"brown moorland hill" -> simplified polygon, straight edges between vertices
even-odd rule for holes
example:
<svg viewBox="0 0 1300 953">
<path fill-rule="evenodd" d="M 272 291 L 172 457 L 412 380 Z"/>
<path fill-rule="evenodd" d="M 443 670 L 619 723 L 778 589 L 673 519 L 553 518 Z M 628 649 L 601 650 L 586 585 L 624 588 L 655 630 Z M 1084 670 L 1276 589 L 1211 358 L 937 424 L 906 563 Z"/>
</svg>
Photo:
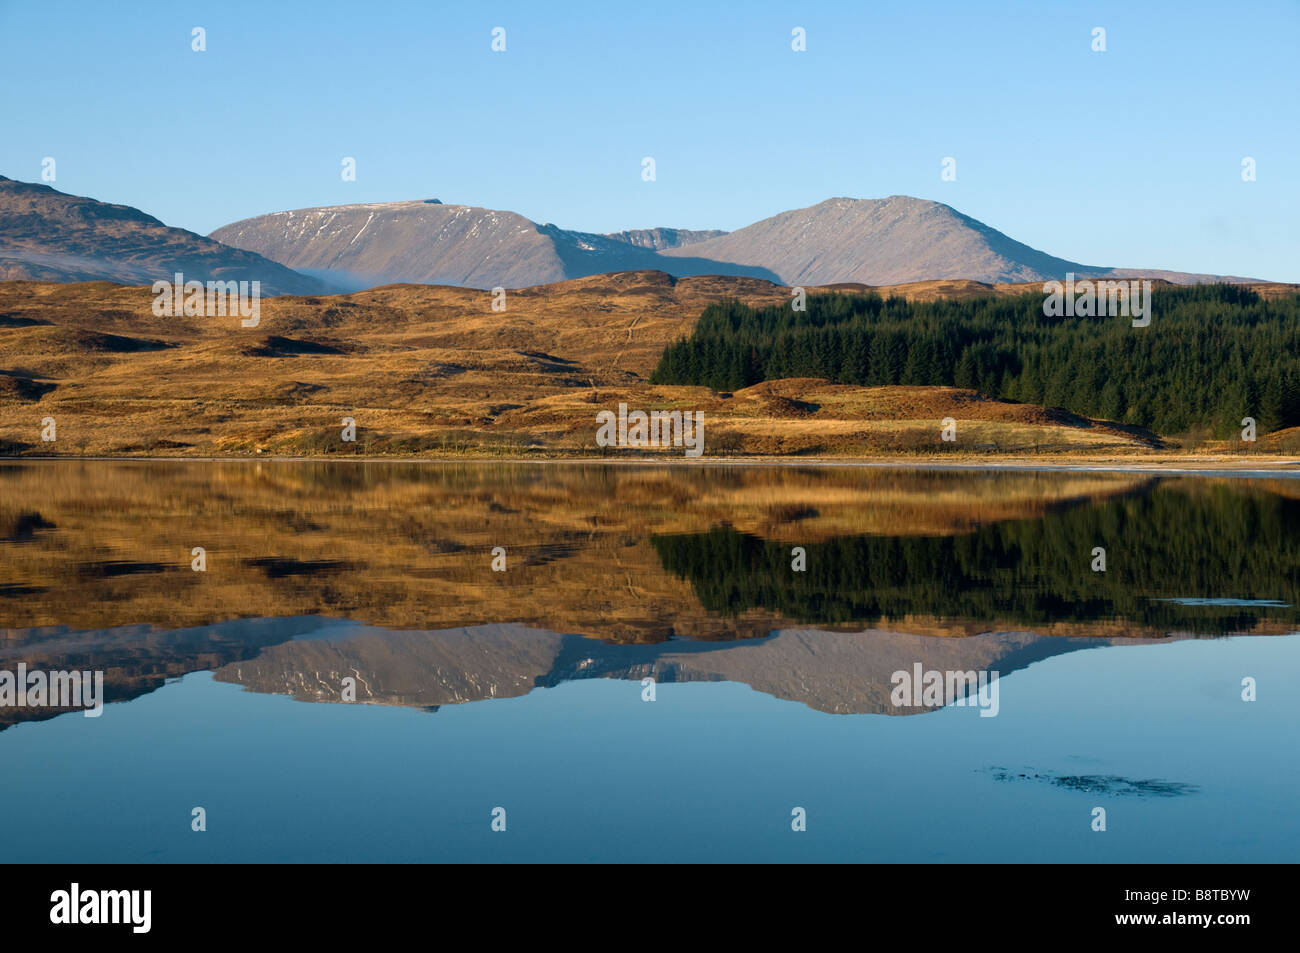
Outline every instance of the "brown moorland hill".
<svg viewBox="0 0 1300 953">
<path fill-rule="evenodd" d="M 491 292 L 429 285 L 392 285 L 347 295 L 279 297 L 262 301 L 260 325 L 245 329 L 235 317 L 156 317 L 150 289 L 110 283 L 0 282 L 0 454 L 75 455 L 541 455 L 545 456 L 640 455 L 639 451 L 596 447 L 596 413 L 626 403 L 634 409 L 697 410 L 706 413 L 706 454 L 858 457 L 884 454 L 1043 453 L 1130 454 L 1157 451 L 1162 443 L 1150 433 L 1059 411 L 996 400 L 952 387 L 853 387 L 814 380 L 771 382 L 730 395 L 701 387 L 653 386 L 647 380 L 665 345 L 689 332 L 706 304 L 731 297 L 758 306 L 788 302 L 791 290 L 753 277 L 709 276 L 677 279 L 658 271 L 601 275 L 507 292 L 504 311 L 494 310 Z M 1034 287 L 939 281 L 874 290 L 913 298 L 1012 293 Z M 958 443 L 940 442 L 940 421 L 947 416 L 958 421 Z M 342 441 L 342 418 L 356 421 L 357 441 Z M 55 418 L 55 441 L 42 441 L 43 420 Z"/>
</svg>

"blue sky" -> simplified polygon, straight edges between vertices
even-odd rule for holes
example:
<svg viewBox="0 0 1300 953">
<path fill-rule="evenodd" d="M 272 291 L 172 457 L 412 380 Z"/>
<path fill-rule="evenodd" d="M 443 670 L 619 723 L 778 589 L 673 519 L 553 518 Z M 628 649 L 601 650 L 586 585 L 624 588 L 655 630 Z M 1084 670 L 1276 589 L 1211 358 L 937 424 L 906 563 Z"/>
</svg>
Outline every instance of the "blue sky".
<svg viewBox="0 0 1300 953">
<path fill-rule="evenodd" d="M 772 214 L 840 195 L 867 198 L 906 194 L 942 201 L 1044 251 L 1089 264 L 1177 269 L 1300 281 L 1300 4 L 971 2 L 843 3 L 569 3 L 23 2 L 0 0 L 0 175 L 38 182 L 44 156 L 57 159 L 56 189 L 139 207 L 167 223 L 204 233 L 238 218 L 304 206 L 426 198 L 516 211 L 536 220 L 595 232 L 659 225 L 735 229 Z M 342 157 L 357 158 L 357 181 L 341 181 Z M 957 159 L 957 181 L 940 181 L 941 159 Z M 207 52 L 190 50 L 194 26 L 207 30 Z M 643 156 L 656 158 L 657 181 L 641 181 Z M 1091 51 L 1091 30 L 1105 27 L 1107 52 Z M 791 51 L 791 29 L 807 31 L 807 52 Z M 1257 161 L 1257 182 L 1241 181 L 1244 156 Z M 489 49 L 495 26 L 506 28 L 506 52 Z"/>
</svg>

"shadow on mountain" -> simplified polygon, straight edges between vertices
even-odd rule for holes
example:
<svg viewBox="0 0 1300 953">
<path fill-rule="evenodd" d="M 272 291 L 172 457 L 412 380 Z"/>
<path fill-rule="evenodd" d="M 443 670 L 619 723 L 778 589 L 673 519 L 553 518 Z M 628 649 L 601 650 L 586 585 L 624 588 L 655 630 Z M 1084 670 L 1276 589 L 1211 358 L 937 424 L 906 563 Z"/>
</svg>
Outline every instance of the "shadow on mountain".
<svg viewBox="0 0 1300 953">
<path fill-rule="evenodd" d="M 592 235 L 582 235 L 581 240 L 552 226 L 539 226 L 539 231 L 552 237 L 555 251 L 569 279 L 617 272 L 655 270 L 677 277 L 708 275 L 725 275 L 764 279 L 779 285 L 783 284 L 779 276 L 769 268 L 722 261 L 701 257 L 677 256 L 671 257 L 625 242 Z"/>
</svg>

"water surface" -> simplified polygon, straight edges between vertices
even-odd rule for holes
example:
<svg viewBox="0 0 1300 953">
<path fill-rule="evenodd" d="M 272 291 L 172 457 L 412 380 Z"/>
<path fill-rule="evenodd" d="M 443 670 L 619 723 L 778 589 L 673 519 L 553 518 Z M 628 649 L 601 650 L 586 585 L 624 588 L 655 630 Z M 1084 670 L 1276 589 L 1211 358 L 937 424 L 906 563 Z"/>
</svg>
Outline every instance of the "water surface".
<svg viewBox="0 0 1300 953">
<path fill-rule="evenodd" d="M 0 803 L 12 831 L 0 851 L 9 861 L 222 860 L 284 861 L 433 860 L 1295 861 L 1300 830 L 1290 806 L 1299 774 L 1291 732 L 1300 720 L 1300 590 L 1300 484 L 1294 478 L 816 468 L 537 466 L 514 464 L 22 462 L 0 468 L 0 670 L 103 670 L 109 702 L 100 718 L 37 708 L 0 707 L 0 755 L 8 769 Z M 998 673 L 995 716 L 971 694 L 945 692 L 937 705 L 896 698 L 897 672 Z M 207 831 L 191 831 L 192 808 L 205 808 Z M 506 831 L 490 828 L 495 807 L 506 809 Z M 1092 830 L 1096 807 L 1106 809 L 1106 831 Z M 791 830 L 796 807 L 806 814 L 806 831 Z"/>
</svg>

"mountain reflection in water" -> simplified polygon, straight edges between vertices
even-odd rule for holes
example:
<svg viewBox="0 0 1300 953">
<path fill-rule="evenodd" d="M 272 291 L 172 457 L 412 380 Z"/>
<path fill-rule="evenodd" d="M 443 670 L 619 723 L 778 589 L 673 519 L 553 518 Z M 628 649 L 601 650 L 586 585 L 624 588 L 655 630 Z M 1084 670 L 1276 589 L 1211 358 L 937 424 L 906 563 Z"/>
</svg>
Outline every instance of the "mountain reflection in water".
<svg viewBox="0 0 1300 953">
<path fill-rule="evenodd" d="M 889 703 L 890 674 L 919 662 L 932 669 L 1014 671 L 1036 660 L 1091 645 L 1295 630 L 1300 599 L 1300 552 L 1287 543 L 1300 529 L 1300 485 L 1292 480 L 1168 479 L 1105 473 L 965 472 L 743 467 L 655 467 L 334 463 L 25 463 L 0 465 L 0 667 L 105 668 L 109 701 L 135 697 L 189 671 L 214 670 L 218 679 L 316 702 L 337 700 L 343 675 L 356 676 L 359 701 L 429 708 L 501 697 L 584 677 L 735 682 L 827 712 L 916 712 Z M 0 726 L 55 712 L 5 709 Z M 206 549 L 206 572 L 191 571 L 192 547 Z M 506 547 L 506 572 L 491 569 L 495 546 Z M 1104 573 L 1091 568 L 1098 545 L 1108 554 Z M 793 569 L 795 547 L 803 550 L 805 570 Z"/>
</svg>

